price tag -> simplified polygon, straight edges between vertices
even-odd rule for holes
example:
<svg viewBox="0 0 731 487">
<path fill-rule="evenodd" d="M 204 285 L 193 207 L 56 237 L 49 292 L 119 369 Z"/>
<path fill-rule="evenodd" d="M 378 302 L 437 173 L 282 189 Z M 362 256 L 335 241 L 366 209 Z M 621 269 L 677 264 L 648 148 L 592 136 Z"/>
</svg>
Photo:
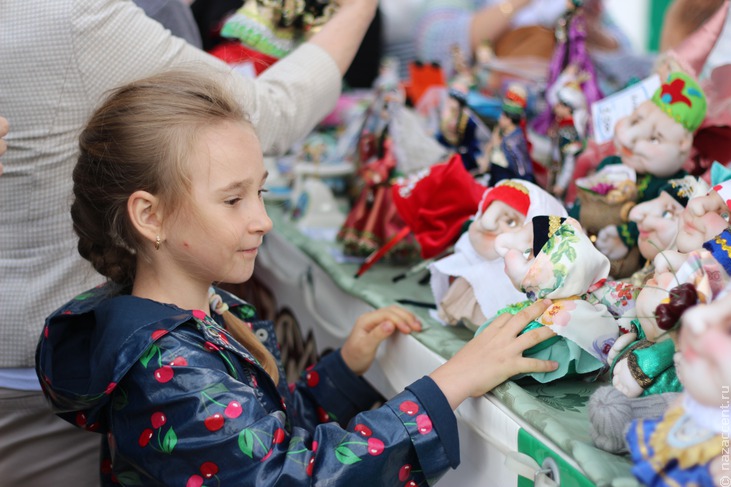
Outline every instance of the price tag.
<svg viewBox="0 0 731 487">
<path fill-rule="evenodd" d="M 601 144 L 612 140 L 615 126 L 618 120 L 631 114 L 639 104 L 651 98 L 656 89 L 661 85 L 659 76 L 655 74 L 618 92 L 593 103 L 591 109 L 594 138 L 597 143 Z"/>
</svg>

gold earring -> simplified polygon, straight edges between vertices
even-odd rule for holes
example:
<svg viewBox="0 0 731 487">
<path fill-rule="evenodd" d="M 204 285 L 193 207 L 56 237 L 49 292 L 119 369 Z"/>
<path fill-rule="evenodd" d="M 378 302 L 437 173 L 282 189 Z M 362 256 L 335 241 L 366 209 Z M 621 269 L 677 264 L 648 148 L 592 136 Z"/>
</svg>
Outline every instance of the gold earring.
<svg viewBox="0 0 731 487">
<path fill-rule="evenodd" d="M 158 235 L 157 235 L 154 246 L 155 246 L 155 250 L 159 250 L 161 242 L 161 237 Z"/>
</svg>

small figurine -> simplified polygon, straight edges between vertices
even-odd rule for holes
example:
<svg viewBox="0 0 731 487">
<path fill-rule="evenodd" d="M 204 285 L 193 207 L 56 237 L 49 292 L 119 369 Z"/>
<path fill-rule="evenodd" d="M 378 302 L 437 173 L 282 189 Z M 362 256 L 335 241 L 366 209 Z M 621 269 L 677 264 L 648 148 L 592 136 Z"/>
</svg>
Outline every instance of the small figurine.
<svg viewBox="0 0 731 487">
<path fill-rule="evenodd" d="M 586 47 L 586 23 L 583 11 L 583 0 L 567 0 L 566 12 L 557 23 L 555 31 L 556 44 L 549 66 L 546 87 L 547 95 L 563 72 L 570 66 L 575 66 L 579 72 L 585 73 L 580 88 L 584 96 L 587 109 L 594 102 L 603 98 L 593 64 Z M 547 134 L 553 118 L 553 106 L 551 101 L 547 99 L 548 105 L 544 112 L 540 114 L 533 120 L 532 127 L 538 134 Z"/>
<path fill-rule="evenodd" d="M 520 231 L 500 234 L 496 239 L 495 248 L 505 261 L 505 271 L 515 287 L 526 294 L 527 300 L 511 304 L 497 312 L 515 314 L 536 300 L 547 298 L 552 300 L 552 306 L 525 329 L 548 325 L 558 336 L 526 351 L 523 355 L 535 358 L 556 360 L 560 365 L 554 372 L 529 374 L 535 379 L 544 383 L 568 376 L 594 373 L 594 379 L 608 366 L 607 354 L 620 333 L 616 319 L 633 307 L 633 290 L 630 284 L 608 281 L 609 261 L 593 246 L 576 219 L 554 216 L 537 216 L 525 224 Z M 489 320 L 478 332 L 491 324 Z"/>
<path fill-rule="evenodd" d="M 504 306 L 525 299 L 525 295 L 514 287 L 504 272 L 504 262 L 495 249 L 495 239 L 502 233 L 516 231 L 522 227 L 524 221 L 537 215 L 549 213 L 566 216 L 566 211 L 557 200 L 537 185 L 521 180 L 504 180 L 485 191 L 468 230 L 459 237 L 453 254 L 438 260 L 429 266 L 431 276 L 430 283 L 440 319 L 450 325 L 462 323 L 473 331 Z"/>
<path fill-rule="evenodd" d="M 632 472 L 643 485 L 662 486 L 690 485 L 705 486 L 727 485 L 729 479 L 727 447 L 728 443 L 728 426 L 729 386 L 731 379 L 731 295 L 727 294 L 711 303 L 694 307 L 683 314 L 678 339 L 678 352 L 675 357 L 677 373 L 684 389 L 682 394 L 661 417 L 638 420 L 632 423 L 627 434 L 627 440 L 634 465 Z"/>
<path fill-rule="evenodd" d="M 693 141 L 693 134 L 703 120 L 706 110 L 706 99 L 698 83 L 684 73 L 673 73 L 656 91 L 651 99 L 640 104 L 631 115 L 620 120 L 615 127 L 614 142 L 618 155 L 605 158 L 598 167 L 598 174 L 607 166 L 621 164 L 635 171 L 637 192 L 635 203 L 640 203 L 657 197 L 661 188 L 671 179 L 679 179 L 686 175 L 683 168 L 689 157 Z M 596 246 L 613 261 L 624 258 L 632 248 L 636 247 L 638 233 L 636 225 L 632 221 L 617 225 L 608 225 L 597 232 Z M 581 221 L 582 204 L 578 200 L 569 213 Z M 631 269 L 627 276 L 638 269 Z"/>
<path fill-rule="evenodd" d="M 493 131 L 490 142 L 485 146 L 484 157 L 477 160 L 483 172 L 488 171 L 490 175 L 489 184 L 494 185 L 505 179 L 520 179 L 535 182 L 533 167 L 529 152 L 527 140 L 523 126 L 526 104 L 526 91 L 521 85 L 511 84 L 508 89 L 503 99 L 502 110 L 497 126 Z M 487 163 L 480 163 L 488 158 Z"/>
<path fill-rule="evenodd" d="M 638 288 L 642 287 L 655 271 L 653 261 L 660 251 L 677 249 L 676 239 L 678 234 L 678 225 L 682 214 L 689 201 L 693 198 L 705 195 L 708 190 L 708 186 L 704 181 L 693 176 L 687 176 L 681 179 L 670 180 L 667 185 L 661 188 L 660 193 L 656 198 L 634 206 L 629 213 L 629 221 L 636 223 L 639 232 L 638 241 L 639 251 L 646 262 L 642 269 L 635 272 L 631 277 L 631 282 Z"/>
<path fill-rule="evenodd" d="M 573 177 L 576 159 L 584 147 L 584 141 L 587 135 L 587 127 L 588 115 L 586 99 L 575 79 L 574 71 L 569 69 L 567 78 L 561 77 L 559 86 L 555 94 L 555 102 L 553 106 L 554 119 L 549 131 L 553 147 L 552 156 L 552 161 L 549 171 L 548 188 L 558 199 L 563 199 L 566 190 Z"/>
<path fill-rule="evenodd" d="M 482 154 L 481 143 L 478 136 L 478 122 L 467 106 L 467 92 L 465 87 L 451 87 L 448 92 L 440 117 L 440 128 L 436 138 L 439 143 L 457 153 L 461 155 L 463 163 L 468 171 L 473 172 L 478 169 L 477 159 Z"/>
</svg>

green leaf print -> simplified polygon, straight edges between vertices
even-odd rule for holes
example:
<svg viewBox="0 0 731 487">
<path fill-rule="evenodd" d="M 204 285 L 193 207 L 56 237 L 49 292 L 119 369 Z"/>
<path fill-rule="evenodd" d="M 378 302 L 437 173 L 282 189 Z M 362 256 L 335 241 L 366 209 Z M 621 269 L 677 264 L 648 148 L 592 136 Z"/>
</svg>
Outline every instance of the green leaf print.
<svg viewBox="0 0 731 487">
<path fill-rule="evenodd" d="M 150 347 L 140 359 L 140 363 L 146 368 L 147 368 L 149 361 L 158 353 L 159 349 L 160 348 L 156 345 L 154 344 L 150 346 Z"/>
<path fill-rule="evenodd" d="M 358 462 L 362 460 L 351 450 L 351 449 L 343 445 L 339 445 L 335 450 L 335 455 L 338 460 L 342 463 L 346 465 L 350 465 Z"/>
<path fill-rule="evenodd" d="M 165 435 L 163 439 L 163 442 L 161 446 L 163 451 L 166 453 L 171 453 L 175 447 L 177 443 L 178 439 L 176 434 L 172 426 Z"/>
<path fill-rule="evenodd" d="M 250 458 L 253 458 L 252 453 L 253 455 L 254 436 L 249 429 L 244 429 L 239 433 L 238 440 L 238 445 L 241 451 Z"/>
<path fill-rule="evenodd" d="M 141 480 L 138 473 L 133 471 L 126 471 L 116 475 L 116 478 L 119 483 L 124 486 L 137 486 L 144 485 Z"/>
</svg>

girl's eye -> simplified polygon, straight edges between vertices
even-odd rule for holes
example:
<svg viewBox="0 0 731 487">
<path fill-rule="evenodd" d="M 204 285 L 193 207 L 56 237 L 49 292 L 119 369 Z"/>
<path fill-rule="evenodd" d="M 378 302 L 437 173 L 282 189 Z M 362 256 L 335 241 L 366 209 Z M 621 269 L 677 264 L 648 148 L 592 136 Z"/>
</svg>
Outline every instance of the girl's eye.
<svg viewBox="0 0 731 487">
<path fill-rule="evenodd" d="M 263 194 L 269 192 L 269 190 L 267 189 L 263 189 L 263 188 L 258 191 L 258 195 L 261 199 L 263 196 Z"/>
<path fill-rule="evenodd" d="M 231 206 L 233 206 L 237 204 L 241 199 L 240 197 L 235 197 L 225 200 L 225 204 Z"/>
<path fill-rule="evenodd" d="M 654 135 L 649 138 L 650 142 L 654 144 L 658 144 L 660 141 L 658 137 Z"/>
</svg>

